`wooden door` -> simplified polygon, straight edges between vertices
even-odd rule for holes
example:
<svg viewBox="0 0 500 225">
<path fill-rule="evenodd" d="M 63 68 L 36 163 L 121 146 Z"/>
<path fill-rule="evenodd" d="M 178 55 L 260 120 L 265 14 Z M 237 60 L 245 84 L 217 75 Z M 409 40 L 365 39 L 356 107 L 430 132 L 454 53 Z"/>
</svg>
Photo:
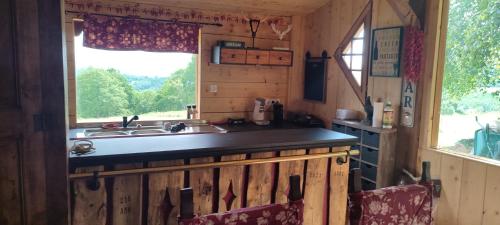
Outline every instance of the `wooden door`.
<svg viewBox="0 0 500 225">
<path fill-rule="evenodd" d="M 33 224 L 67 224 L 68 219 L 67 208 L 67 179 L 65 128 L 64 77 L 60 2 L 56 0 L 43 1 L 17 0 L 1 0 L 0 5 L 0 167 L 0 225 Z"/>
</svg>

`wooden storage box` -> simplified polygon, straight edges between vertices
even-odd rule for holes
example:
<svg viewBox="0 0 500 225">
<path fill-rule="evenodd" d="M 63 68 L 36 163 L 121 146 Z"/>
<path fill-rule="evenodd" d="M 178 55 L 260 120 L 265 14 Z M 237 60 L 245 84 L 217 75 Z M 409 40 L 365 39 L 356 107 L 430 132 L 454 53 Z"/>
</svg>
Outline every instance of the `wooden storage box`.
<svg viewBox="0 0 500 225">
<path fill-rule="evenodd" d="M 282 66 L 292 66 L 293 58 L 293 51 L 277 50 L 255 49 L 231 48 L 218 46 L 214 46 L 212 53 L 212 62 L 216 64 L 231 64 L 254 65 L 259 65 Z"/>
<path fill-rule="evenodd" d="M 246 64 L 251 64 L 268 65 L 269 63 L 269 59 L 270 53 L 269 51 L 259 50 L 247 50 L 246 53 Z"/>
<path fill-rule="evenodd" d="M 269 56 L 269 64 L 272 65 L 278 65 L 291 66 L 293 61 L 293 53 L 290 51 L 270 51 Z"/>
<path fill-rule="evenodd" d="M 226 48 L 218 46 L 214 46 L 216 47 L 213 47 L 213 62 L 217 64 L 245 64 L 246 62 L 246 51 L 245 49 L 233 48 Z"/>
<path fill-rule="evenodd" d="M 396 152 L 397 130 L 395 129 L 385 129 L 368 126 L 358 122 L 339 120 L 334 120 L 332 126 L 332 130 L 343 133 L 349 134 L 360 138 L 360 142 L 356 146 L 352 146 L 351 149 L 356 149 L 360 151 L 360 156 L 353 156 L 350 160 L 350 169 L 359 168 L 361 169 L 362 181 L 362 190 L 370 190 L 383 187 L 392 186 L 394 181 L 395 157 Z"/>
</svg>

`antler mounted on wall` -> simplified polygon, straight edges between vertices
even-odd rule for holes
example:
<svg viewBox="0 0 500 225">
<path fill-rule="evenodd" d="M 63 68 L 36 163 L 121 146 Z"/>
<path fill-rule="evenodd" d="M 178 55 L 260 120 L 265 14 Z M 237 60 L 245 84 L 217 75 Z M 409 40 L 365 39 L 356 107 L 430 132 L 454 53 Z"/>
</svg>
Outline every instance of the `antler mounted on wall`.
<svg viewBox="0 0 500 225">
<path fill-rule="evenodd" d="M 281 19 L 274 21 L 270 22 L 270 25 L 272 29 L 278 36 L 281 41 L 287 33 L 288 34 L 291 31 L 293 26 L 282 19 Z M 285 29 L 280 29 L 283 28 Z"/>
</svg>

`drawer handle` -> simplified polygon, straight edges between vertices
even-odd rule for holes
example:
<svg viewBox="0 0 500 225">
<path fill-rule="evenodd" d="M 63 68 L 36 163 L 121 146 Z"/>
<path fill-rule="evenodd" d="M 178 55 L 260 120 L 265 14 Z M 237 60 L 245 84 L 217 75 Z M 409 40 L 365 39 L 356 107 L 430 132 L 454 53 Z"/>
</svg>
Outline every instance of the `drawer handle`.
<svg viewBox="0 0 500 225">
<path fill-rule="evenodd" d="M 277 59 L 282 60 L 283 60 L 283 57 L 280 57 Z"/>
<path fill-rule="evenodd" d="M 256 59 L 260 59 L 260 56 L 258 55 L 257 54 Z"/>
<path fill-rule="evenodd" d="M 232 53 L 231 58 L 235 58 L 236 56 L 237 55 L 233 54 Z"/>
</svg>

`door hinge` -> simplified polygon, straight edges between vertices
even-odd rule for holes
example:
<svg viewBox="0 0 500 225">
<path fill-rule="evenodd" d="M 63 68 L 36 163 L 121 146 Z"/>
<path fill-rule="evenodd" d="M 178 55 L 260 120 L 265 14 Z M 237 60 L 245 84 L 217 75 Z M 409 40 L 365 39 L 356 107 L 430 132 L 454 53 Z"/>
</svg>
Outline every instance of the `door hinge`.
<svg viewBox="0 0 500 225">
<path fill-rule="evenodd" d="M 34 114 L 33 117 L 33 123 L 34 131 L 36 132 L 41 131 L 45 131 L 47 128 L 47 123 L 46 118 L 47 118 L 45 114 L 39 113 L 41 114 Z"/>
</svg>

